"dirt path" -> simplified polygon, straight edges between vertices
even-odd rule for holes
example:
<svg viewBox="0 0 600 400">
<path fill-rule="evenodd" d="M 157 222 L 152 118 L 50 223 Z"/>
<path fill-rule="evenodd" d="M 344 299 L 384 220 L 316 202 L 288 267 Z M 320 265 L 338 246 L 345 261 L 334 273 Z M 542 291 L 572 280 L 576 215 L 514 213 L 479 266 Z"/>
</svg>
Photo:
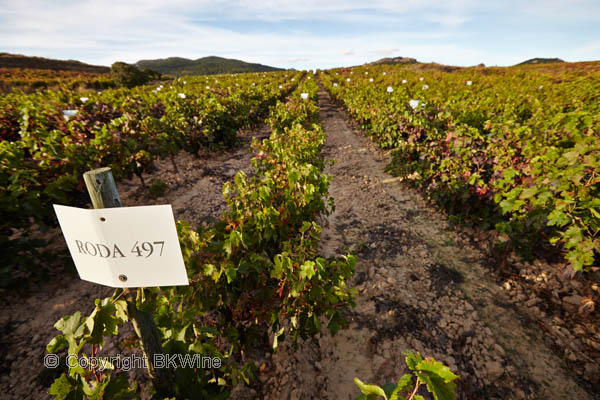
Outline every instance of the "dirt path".
<svg viewBox="0 0 600 400">
<path fill-rule="evenodd" d="M 93 299 L 111 296 L 113 289 L 83 281 L 75 274 L 67 274 L 59 267 L 59 272 L 51 275 L 50 280 L 34 284 L 19 293 L 10 293 L 2 299 L 0 321 L 0 395 L 3 400 L 49 399 L 47 392 L 54 379 L 61 374 L 43 367 L 46 344 L 59 332 L 52 327 L 57 320 L 78 310 L 87 316 L 93 309 Z M 176 158 L 179 173 L 174 173 L 170 161 L 157 161 L 158 170 L 153 174 L 145 176 L 146 183 L 158 179 L 169 185 L 162 197 L 150 199 L 147 190 L 142 189 L 137 178 L 119 183 L 118 189 L 125 206 L 157 204 L 172 204 L 176 219 L 181 219 L 196 225 L 213 222 L 226 209 L 222 193 L 222 185 L 232 178 L 237 171 L 244 170 L 248 175 L 253 173 L 250 161 L 252 154 L 248 151 L 252 137 L 265 138 L 271 133 L 267 126 L 258 129 L 241 133 L 241 145 L 234 150 L 219 152 L 203 151 L 198 158 L 181 151 Z M 116 339 L 111 339 L 103 349 L 102 356 L 126 355 L 131 352 L 121 344 L 122 340 L 133 334 L 131 326 L 127 324 Z M 146 381 L 145 371 L 133 369 L 129 374 L 140 382 Z M 61 232 L 57 230 L 54 234 L 58 247 L 65 247 Z"/>
<path fill-rule="evenodd" d="M 591 395 L 580 387 L 572 373 L 566 370 L 562 361 L 545 344 L 539 329 L 528 329 L 507 294 L 485 267 L 487 257 L 450 229 L 447 218 L 425 203 L 420 195 L 407 189 L 396 179 L 382 172 L 389 159 L 387 154 L 376 148 L 368 138 L 354 133 L 325 92 L 320 92 L 321 117 L 328 137 L 324 151 L 327 158 L 337 160 L 327 172 L 333 176 L 330 191 L 337 207 L 323 231 L 322 252 L 326 255 L 337 255 L 354 249 L 359 260 L 353 284 L 359 291 L 356 308 L 349 313 L 350 326 L 333 337 L 326 333 L 317 340 L 305 341 L 296 353 L 284 346 L 273 357 L 273 368 L 277 373 L 266 382 L 264 394 L 267 399 L 354 399 L 359 393 L 352 381 L 356 376 L 366 382 L 381 384 L 399 379 L 405 371 L 404 350 L 413 349 L 442 361 L 461 377 L 457 393 L 459 399 L 591 399 Z"/>
</svg>

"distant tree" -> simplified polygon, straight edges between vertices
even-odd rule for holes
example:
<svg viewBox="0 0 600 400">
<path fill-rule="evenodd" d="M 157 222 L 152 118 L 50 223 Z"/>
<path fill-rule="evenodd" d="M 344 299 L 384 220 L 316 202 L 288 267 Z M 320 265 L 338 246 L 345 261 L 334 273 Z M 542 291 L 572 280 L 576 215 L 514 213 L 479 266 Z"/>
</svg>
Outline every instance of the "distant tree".
<svg viewBox="0 0 600 400">
<path fill-rule="evenodd" d="M 151 80 L 159 79 L 161 78 L 161 74 L 157 72 L 146 69 L 140 71 L 136 66 L 122 62 L 114 62 L 111 67 L 110 74 L 117 85 L 121 86 L 132 87 L 144 84 Z"/>
<path fill-rule="evenodd" d="M 141 69 L 142 75 L 143 73 L 147 80 L 147 81 L 158 80 L 162 79 L 162 74 L 158 72 L 146 68 L 142 68 L 144 69 Z"/>
</svg>

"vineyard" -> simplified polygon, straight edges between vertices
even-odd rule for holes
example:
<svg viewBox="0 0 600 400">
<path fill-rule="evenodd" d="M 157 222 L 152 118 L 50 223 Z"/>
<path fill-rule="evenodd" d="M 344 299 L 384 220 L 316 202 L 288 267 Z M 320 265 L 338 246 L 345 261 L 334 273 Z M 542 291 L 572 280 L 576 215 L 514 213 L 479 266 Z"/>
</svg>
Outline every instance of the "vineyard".
<svg viewBox="0 0 600 400">
<path fill-rule="evenodd" d="M 116 87 L 115 83 L 105 74 L 85 72 L 38 70 L 0 68 L 0 93 L 8 93 L 20 90 L 30 93 L 42 89 L 73 90 L 72 91 L 92 89 L 99 90 Z"/>
<path fill-rule="evenodd" d="M 9 398 L 100 399 L 154 398 L 197 399 L 354 399 L 598 398 L 600 387 L 600 334 L 596 305 L 599 296 L 600 232 L 600 64 L 594 63 L 493 68 L 450 68 L 418 65 L 400 66 L 381 65 L 327 70 L 180 77 L 124 89 L 106 76 L 90 74 L 0 71 L 5 95 L 0 98 L 0 240 L 2 244 L 1 289 L 5 296 L 0 385 Z M 51 204 L 91 208 L 82 173 L 105 166 L 111 167 L 125 205 L 173 204 L 189 286 L 108 290 L 78 280 L 68 258 Z M 138 324 L 143 315 L 150 316 L 163 354 L 191 358 L 199 356 L 220 362 L 213 368 L 124 368 L 110 360 L 98 365 L 66 362 L 122 355 L 148 356 L 149 345 Z M 55 353 L 61 361 L 48 369 L 41 362 Z"/>
<path fill-rule="evenodd" d="M 576 271 L 594 264 L 598 266 L 600 219 L 599 178 L 597 168 L 600 161 L 600 104 L 598 96 L 600 80 L 598 75 L 573 71 L 555 76 L 520 71 L 509 74 L 502 70 L 481 72 L 474 70 L 444 74 L 434 71 L 413 71 L 373 69 L 369 72 L 358 68 L 352 71 L 331 72 L 325 84 L 382 147 L 398 149 L 390 170 L 414 185 L 423 188 L 429 197 L 449 209 L 452 214 L 460 214 L 513 238 L 507 245 L 514 247 L 533 247 L 540 235 L 558 248 Z"/>
</svg>

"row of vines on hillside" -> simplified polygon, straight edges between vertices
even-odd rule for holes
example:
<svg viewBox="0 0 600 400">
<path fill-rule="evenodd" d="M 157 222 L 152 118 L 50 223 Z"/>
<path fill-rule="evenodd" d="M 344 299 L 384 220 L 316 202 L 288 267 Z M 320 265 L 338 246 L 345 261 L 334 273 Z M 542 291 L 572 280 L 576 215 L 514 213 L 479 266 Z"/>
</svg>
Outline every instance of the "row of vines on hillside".
<svg viewBox="0 0 600 400">
<path fill-rule="evenodd" d="M 300 75 L 294 78 L 286 73 L 256 74 L 202 77 L 192 77 L 154 86 L 145 86 L 132 89 L 112 89 L 99 92 L 93 91 L 83 94 L 73 91 L 39 91 L 32 94 L 12 93 L 0 98 L 0 212 L 3 217 L 0 223 L 0 245 L 8 251 L 3 251 L 2 282 L 10 282 L 15 269 L 25 262 L 22 251 L 31 248 L 32 243 L 27 240 L 28 230 L 56 224 L 51 204 L 82 205 L 86 198 L 82 175 L 85 171 L 100 167 L 111 167 L 117 179 L 137 175 L 143 182 L 143 173 L 151 171 L 157 158 L 172 157 L 180 148 L 195 154 L 204 146 L 230 146 L 236 142 L 236 134 L 239 129 L 258 123 L 278 99 L 291 91 Z"/>
<path fill-rule="evenodd" d="M 13 68 L 0 68 L 0 93 L 5 93 L 14 92 L 20 90 L 31 92 L 38 90 L 52 88 L 60 90 L 83 90 L 88 89 L 103 90 L 116 87 L 114 80 L 107 74 L 87 72 L 44 70 Z"/>
<path fill-rule="evenodd" d="M 493 227 L 513 240 L 506 242 L 532 256 L 543 249 L 562 254 L 574 270 L 600 266 L 600 97 L 600 71 L 585 64 L 580 68 L 575 64 L 558 72 L 546 67 L 497 69 L 469 68 L 446 72 L 439 69 L 392 66 L 374 66 L 332 70 L 322 74 L 322 81 L 333 97 L 341 103 L 382 148 L 397 149 L 390 169 L 424 191 L 433 199 L 444 206 L 453 214 L 466 217 L 487 227 Z"/>
<path fill-rule="evenodd" d="M 220 368 L 206 369 L 180 368 L 172 370 L 175 386 L 172 393 L 158 394 L 178 398 L 226 398 L 231 387 L 242 381 L 249 382 L 257 371 L 254 364 L 243 364 L 242 353 L 266 340 L 268 331 L 274 336 L 273 347 L 287 336 L 295 343 L 298 337 L 305 338 L 320 331 L 323 319 L 334 334 L 344 322 L 341 311 L 345 305 L 352 304 L 355 293 L 345 285 L 354 272 L 355 259 L 350 255 L 330 260 L 318 257 L 317 249 L 321 228 L 316 222 L 319 215 L 328 214 L 334 207 L 332 198 L 328 195 L 329 177 L 323 173 L 325 162 L 320 154 L 325 134 L 318 122 L 318 108 L 315 103 L 317 88 L 313 81 L 304 81 L 286 103 L 277 102 L 267 121 L 273 128 L 271 136 L 261 142 L 254 140 L 253 147 L 256 155 L 251 162 L 257 173 L 250 177 L 240 171 L 223 189 L 228 208 L 215 225 L 194 230 L 186 222 L 178 221 L 178 230 L 190 286 L 137 289 L 137 309 L 152 312 L 161 335 L 164 353 L 219 358 L 222 362 Z M 101 352 L 107 336 L 118 335 L 119 328 L 130 319 L 121 288 L 110 298 L 96 301 L 96 307 L 91 315 L 83 318 L 80 312 L 64 317 L 54 326 L 63 333 L 52 340 L 46 349 L 53 353 L 65 348 L 70 356 L 112 356 Z M 103 369 L 73 365 L 52 385 L 50 392 L 58 399 L 69 398 L 115 399 L 131 397 L 136 389 L 129 387 L 127 373 L 106 362 Z M 309 94 L 305 100 L 300 97 L 300 92 Z"/>
</svg>

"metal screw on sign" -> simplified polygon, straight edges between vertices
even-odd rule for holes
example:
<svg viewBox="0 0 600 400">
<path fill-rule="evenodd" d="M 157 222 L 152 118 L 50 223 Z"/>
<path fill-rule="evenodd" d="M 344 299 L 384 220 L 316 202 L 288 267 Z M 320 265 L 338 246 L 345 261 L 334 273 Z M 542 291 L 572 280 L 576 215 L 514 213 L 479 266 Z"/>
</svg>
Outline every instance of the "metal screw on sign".
<svg viewBox="0 0 600 400">
<path fill-rule="evenodd" d="M 127 280 L 127 276 L 122 274 L 118 276 L 119 280 L 123 282 L 126 282 Z"/>
</svg>

